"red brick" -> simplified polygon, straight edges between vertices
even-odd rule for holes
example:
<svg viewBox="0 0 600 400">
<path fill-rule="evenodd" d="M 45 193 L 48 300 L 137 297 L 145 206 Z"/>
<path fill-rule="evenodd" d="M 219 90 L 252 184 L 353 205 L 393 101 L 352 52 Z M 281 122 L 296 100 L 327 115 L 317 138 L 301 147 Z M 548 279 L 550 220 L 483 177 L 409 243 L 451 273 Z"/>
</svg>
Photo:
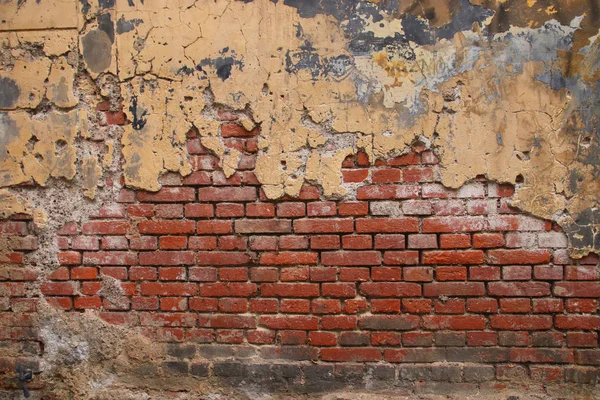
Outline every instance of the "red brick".
<svg viewBox="0 0 600 400">
<path fill-rule="evenodd" d="M 257 197 L 256 188 L 247 186 L 243 187 L 218 187 L 198 188 L 198 200 L 201 202 L 235 202 L 256 201 Z"/>
<path fill-rule="evenodd" d="M 584 348 L 596 348 L 598 343 L 598 334 L 595 332 L 567 332 L 567 347 Z"/>
<path fill-rule="evenodd" d="M 101 307 L 101 301 L 99 297 L 76 297 L 74 300 L 74 309 L 80 310 L 85 309 L 100 309 Z"/>
<path fill-rule="evenodd" d="M 280 252 L 278 253 L 262 253 L 260 257 L 260 264 L 265 265 L 316 265 L 318 258 L 318 254 L 313 252 Z"/>
<path fill-rule="evenodd" d="M 413 234 L 408 236 L 408 249 L 430 249 L 438 247 L 437 236 L 434 234 Z"/>
<path fill-rule="evenodd" d="M 188 245 L 188 249 L 193 250 L 215 250 L 217 247 L 217 237 L 212 236 L 208 236 L 200 237 L 196 236 L 194 237 L 189 237 Z"/>
<path fill-rule="evenodd" d="M 83 263 L 86 264 L 109 265 L 136 265 L 138 260 L 137 253 L 127 252 L 120 252 L 116 251 L 114 252 L 87 252 L 83 253 Z"/>
<path fill-rule="evenodd" d="M 384 264 L 389 265 L 415 265 L 419 264 L 419 251 L 386 251 L 384 254 Z"/>
<path fill-rule="evenodd" d="M 353 267 L 351 268 L 341 268 L 340 273 L 339 280 L 345 282 L 349 282 L 368 281 L 370 278 L 370 272 L 369 268 L 357 268 Z"/>
<path fill-rule="evenodd" d="M 139 237 L 132 237 L 129 241 L 129 248 L 132 250 L 156 250 L 157 246 L 157 239 L 152 236 L 141 236 Z"/>
<path fill-rule="evenodd" d="M 432 182 L 434 179 L 434 171 L 432 167 L 408 167 L 403 169 L 403 175 L 402 180 L 405 182 Z"/>
<path fill-rule="evenodd" d="M 319 297 L 319 285 L 311 283 L 267 283 L 261 285 L 261 295 L 267 297 L 298 297 L 302 298 Z"/>
<path fill-rule="evenodd" d="M 419 228 L 419 220 L 414 217 L 406 217 L 404 218 L 360 218 L 356 220 L 356 231 L 359 233 L 390 233 L 413 232 L 418 232 Z"/>
<path fill-rule="evenodd" d="M 496 346 L 498 341 L 498 334 L 495 332 L 467 332 L 467 346 Z"/>
<path fill-rule="evenodd" d="M 313 282 L 329 282 L 337 280 L 337 272 L 338 272 L 337 268 L 319 267 L 310 267 L 310 280 Z"/>
<path fill-rule="evenodd" d="M 276 316 L 264 315 L 259 317 L 260 325 L 263 325 L 270 329 L 287 330 L 319 330 L 318 318 L 313 316 Z"/>
<path fill-rule="evenodd" d="M 568 280 L 594 280 L 594 281 L 598 279 L 598 265 L 569 265 L 565 267 L 565 279 Z M 585 295 L 581 297 L 586 297 Z"/>
<path fill-rule="evenodd" d="M 574 357 L 573 350 L 567 349 L 550 349 L 516 348 L 510 349 L 510 361 L 515 362 L 549 363 L 574 363 Z"/>
<path fill-rule="evenodd" d="M 434 309 L 436 313 L 441 314 L 465 314 L 465 299 L 460 299 L 452 298 L 443 301 L 441 300 L 434 300 Z"/>
<path fill-rule="evenodd" d="M 264 251 L 273 251 L 277 249 L 277 238 L 272 236 L 251 236 L 249 239 L 249 247 L 251 250 Z"/>
<path fill-rule="evenodd" d="M 339 203 L 339 216 L 363 216 L 368 215 L 368 202 L 347 202 L 345 203 Z"/>
<path fill-rule="evenodd" d="M 163 250 L 179 250 L 187 248 L 187 237 L 183 236 L 161 236 L 159 239 L 159 248 Z"/>
<path fill-rule="evenodd" d="M 323 265 L 340 266 L 358 266 L 381 265 L 381 256 L 380 252 L 374 251 L 338 251 L 336 252 L 323 252 L 321 255 L 321 262 Z"/>
<path fill-rule="evenodd" d="M 492 282 L 488 284 L 489 295 L 503 297 L 501 296 L 514 297 L 533 297 L 550 296 L 550 285 L 545 282 Z"/>
<path fill-rule="evenodd" d="M 227 313 L 246 313 L 248 306 L 248 302 L 246 299 L 238 298 L 223 298 L 219 300 L 219 311 Z"/>
<path fill-rule="evenodd" d="M 430 267 L 408 267 L 404 269 L 404 280 L 408 281 L 417 282 L 427 282 L 433 280 L 433 269 Z"/>
<path fill-rule="evenodd" d="M 310 301 L 302 299 L 282 299 L 280 303 L 280 313 L 303 314 L 310 314 Z"/>
<path fill-rule="evenodd" d="M 442 233 L 463 232 L 474 232 L 487 229 L 488 225 L 484 217 L 475 216 L 471 217 L 432 217 L 423 219 L 422 226 L 422 232 L 427 233 L 434 233 L 438 232 Z"/>
<path fill-rule="evenodd" d="M 274 343 L 275 339 L 275 332 L 271 331 L 262 330 L 258 331 L 252 331 L 248 332 L 247 337 L 248 342 L 252 344 L 267 344 Z"/>
<path fill-rule="evenodd" d="M 218 240 L 218 246 L 220 250 L 224 250 L 228 251 L 233 250 L 238 250 L 242 251 L 246 249 L 247 245 L 247 238 L 245 237 L 230 235 L 232 236 L 220 236 Z"/>
<path fill-rule="evenodd" d="M 394 168 L 388 168 L 384 169 L 375 169 L 372 171 L 371 180 L 374 183 L 389 183 L 400 182 L 402 174 L 400 169 Z"/>
<path fill-rule="evenodd" d="M 402 280 L 402 267 L 378 267 L 371 269 L 372 274 L 372 281 L 398 281 Z"/>
<path fill-rule="evenodd" d="M 537 280 L 563 280 L 563 265 L 535 265 L 534 268 L 534 278 Z"/>
<path fill-rule="evenodd" d="M 484 317 L 477 316 L 461 315 L 446 316 L 436 315 L 425 315 L 423 318 L 423 326 L 425 329 L 438 330 L 480 330 L 485 329 L 486 321 Z"/>
<path fill-rule="evenodd" d="M 372 237 L 369 235 L 348 235 L 342 237 L 342 247 L 347 250 L 361 250 L 368 249 L 372 248 Z"/>
<path fill-rule="evenodd" d="M 313 249 L 340 249 L 340 237 L 336 235 L 317 235 L 310 238 L 310 247 Z"/>
<path fill-rule="evenodd" d="M 300 202 L 288 202 L 282 203 L 277 204 L 277 216 L 286 218 L 301 217 L 305 216 L 306 212 L 305 204 Z"/>
<path fill-rule="evenodd" d="M 342 174 L 343 182 L 348 183 L 359 183 L 364 181 L 368 177 L 369 173 L 369 169 L 343 169 Z"/>
<path fill-rule="evenodd" d="M 594 313 L 598 308 L 598 304 L 597 300 L 593 299 L 566 299 L 566 308 L 568 312 L 577 313 Z"/>
<path fill-rule="evenodd" d="M 71 268 L 71 279 L 76 280 L 94 280 L 98 278 L 98 272 L 96 268 L 90 267 L 79 267 L 75 268 Z"/>
<path fill-rule="evenodd" d="M 443 264 L 465 264 L 469 265 L 474 264 L 481 264 L 484 260 L 484 255 L 483 251 L 477 250 L 466 250 L 462 251 L 427 251 L 423 252 L 422 261 L 423 264 L 432 264 L 436 265 Z"/>
<path fill-rule="evenodd" d="M 66 252 L 58 252 L 57 254 L 57 258 L 59 262 L 60 265 L 76 265 L 81 264 L 81 253 L 76 252 L 72 251 L 68 251 Z"/>
<path fill-rule="evenodd" d="M 500 300 L 500 306 L 501 312 L 506 313 L 529 313 L 531 310 L 531 300 L 528 298 L 510 298 L 508 299 L 504 298 Z"/>
<path fill-rule="evenodd" d="M 219 268 L 219 281 L 248 281 L 248 268 L 238 267 L 236 268 Z"/>
<path fill-rule="evenodd" d="M 279 331 L 279 342 L 284 345 L 302 345 L 306 343 L 307 339 L 307 333 L 304 331 Z"/>
<path fill-rule="evenodd" d="M 275 206 L 270 203 L 252 203 L 246 205 L 246 217 L 252 217 L 267 218 L 274 217 L 275 213 Z"/>
<path fill-rule="evenodd" d="M 211 252 L 198 252 L 197 265 L 242 265 L 249 264 L 252 262 L 251 258 L 247 254 L 239 252 L 218 252 L 215 251 Z"/>
<path fill-rule="evenodd" d="M 351 219 L 303 219 L 294 221 L 294 233 L 350 233 L 354 231 L 354 221 Z"/>
<path fill-rule="evenodd" d="M 382 200 L 405 199 L 418 197 L 420 189 L 419 185 L 368 185 L 357 188 L 357 200 Z"/>
<path fill-rule="evenodd" d="M 563 370 L 559 367 L 549 366 L 538 366 L 530 365 L 531 378 L 533 381 L 552 382 L 564 382 L 564 374 Z"/>
<path fill-rule="evenodd" d="M 371 299 L 371 312 L 375 314 L 382 313 L 391 313 L 396 314 L 400 313 L 401 309 L 401 303 L 400 299 Z"/>
<path fill-rule="evenodd" d="M 485 293 L 485 287 L 483 283 L 475 282 L 439 282 L 424 284 L 424 296 L 427 297 L 450 296 L 483 296 Z"/>
<path fill-rule="evenodd" d="M 367 309 L 367 304 L 365 300 L 363 299 L 350 299 L 344 301 L 343 311 L 347 314 L 358 314 L 366 311 Z"/>
<path fill-rule="evenodd" d="M 421 288 L 420 284 L 400 282 L 387 282 L 383 283 L 365 282 L 360 285 L 360 293 L 366 296 L 377 298 L 383 298 L 390 297 L 388 298 L 405 297 L 417 297 L 421 295 Z"/>
<path fill-rule="evenodd" d="M 234 137 L 240 137 L 244 138 L 251 137 L 255 136 L 259 134 L 259 130 L 258 128 L 248 131 L 242 126 L 235 123 L 225 123 L 220 126 L 221 132 L 221 136 L 225 138 Z"/>
<path fill-rule="evenodd" d="M 504 246 L 504 236 L 501 234 L 486 234 L 483 233 L 479 234 L 473 234 L 473 247 L 478 248 L 489 248 L 500 247 Z"/>
<path fill-rule="evenodd" d="M 189 175 L 183 178 L 182 184 L 189 186 L 203 186 L 211 184 L 211 174 L 206 171 L 194 171 Z"/>
<path fill-rule="evenodd" d="M 279 242 L 279 248 L 283 250 L 295 250 L 308 249 L 308 245 L 309 241 L 308 237 L 304 236 L 298 236 L 290 235 L 288 236 L 284 236 L 280 237 Z"/>
<path fill-rule="evenodd" d="M 244 234 L 267 233 L 287 233 L 291 232 L 291 222 L 288 220 L 235 220 L 235 232 Z"/>
<path fill-rule="evenodd" d="M 89 221 L 91 222 L 84 223 L 82 227 L 82 231 L 84 235 L 100 234 L 101 235 L 123 235 L 128 233 L 130 226 L 128 222 L 124 221 Z"/>
<path fill-rule="evenodd" d="M 178 234 L 187 234 L 194 233 L 195 229 L 195 221 L 161 220 L 163 221 L 141 221 L 138 225 L 139 232 L 143 234 L 157 234 L 161 235 Z"/>
<path fill-rule="evenodd" d="M 280 278 L 281 282 L 288 282 L 309 281 L 309 267 L 287 267 L 281 269 Z"/>
<path fill-rule="evenodd" d="M 169 283 L 147 282 L 142 282 L 140 285 L 141 294 L 144 296 L 193 296 L 197 294 L 198 290 L 198 285 L 194 283 Z"/>
<path fill-rule="evenodd" d="M 441 234 L 440 237 L 440 248 L 446 249 L 453 248 L 467 248 L 471 246 L 471 239 L 470 235 L 466 234 Z"/>
<path fill-rule="evenodd" d="M 570 330 L 600 330 L 600 316 L 596 315 L 557 315 L 555 318 L 555 327 L 559 329 Z"/>
<path fill-rule="evenodd" d="M 435 215 L 444 216 L 460 216 L 465 214 L 466 210 L 464 201 L 456 199 L 450 200 L 439 200 L 433 203 L 433 211 Z"/>
<path fill-rule="evenodd" d="M 473 313 L 496 313 L 498 310 L 498 303 L 496 299 L 488 298 L 468 298 L 467 301 L 467 311 Z"/>
<path fill-rule="evenodd" d="M 329 216 L 333 216 L 337 214 L 337 207 L 335 202 L 313 202 L 307 204 L 307 215 L 310 217 Z"/>
<path fill-rule="evenodd" d="M 534 313 L 558 313 L 563 312 L 564 308 L 563 307 L 563 301 L 560 299 L 533 299 L 533 309 Z"/>
<path fill-rule="evenodd" d="M 183 204 L 159 204 L 155 206 L 155 213 L 157 218 L 173 219 L 178 218 L 183 218 Z"/>
<path fill-rule="evenodd" d="M 324 361 L 347 362 L 373 362 L 381 360 L 381 350 L 372 348 L 325 348 L 321 350 L 321 359 Z"/>
<path fill-rule="evenodd" d="M 484 266 L 470 266 L 469 269 L 469 280 L 476 281 L 483 281 L 500 280 L 500 267 Z"/>
<path fill-rule="evenodd" d="M 50 273 L 47 278 L 50 280 L 68 280 L 69 278 L 69 271 L 68 267 L 59 267 Z"/>
<path fill-rule="evenodd" d="M 251 297 L 257 294 L 257 287 L 254 283 L 228 282 L 225 283 L 221 282 L 209 283 L 200 284 L 199 290 L 201 296 L 208 297 Z"/>
<path fill-rule="evenodd" d="M 189 305 L 189 309 L 193 311 L 204 312 L 216 312 L 218 308 L 218 300 L 210 298 L 199 298 L 193 297 L 188 300 Z"/>
<path fill-rule="evenodd" d="M 331 332 L 311 331 L 309 335 L 308 341 L 309 345 L 314 346 L 324 347 L 335 346 L 337 345 L 337 337 L 335 333 Z"/>
<path fill-rule="evenodd" d="M 127 250 L 129 246 L 127 238 L 123 236 L 104 236 L 101 242 L 101 246 L 103 250 Z"/>
<path fill-rule="evenodd" d="M 498 249 L 496 250 L 488 250 L 487 255 L 488 259 L 491 264 L 497 264 L 501 265 L 512 264 L 544 264 L 549 262 L 551 257 L 551 250 L 512 250 Z"/>
<path fill-rule="evenodd" d="M 196 233 L 202 235 L 220 235 L 233 233 L 232 222 L 230 221 L 225 221 L 212 220 L 208 221 L 198 221 L 196 228 Z"/>
<path fill-rule="evenodd" d="M 210 218 L 214 216 L 213 205 L 209 204 L 185 204 L 184 208 L 185 218 Z"/>
<path fill-rule="evenodd" d="M 157 272 L 156 268 L 148 267 L 130 267 L 129 270 L 129 276 L 130 280 L 157 280 Z"/>
<path fill-rule="evenodd" d="M 278 268 L 252 268 L 250 271 L 250 280 L 253 282 L 276 282 L 278 279 Z"/>
<path fill-rule="evenodd" d="M 77 284 L 73 282 L 42 282 L 40 289 L 42 293 L 47 296 L 71 296 L 75 295 Z"/>
<path fill-rule="evenodd" d="M 188 302 L 187 298 L 181 297 L 164 297 L 160 299 L 160 310 L 165 311 L 187 311 L 188 306 Z"/>
<path fill-rule="evenodd" d="M 211 315 L 209 325 L 208 327 L 217 328 L 247 329 L 252 329 L 256 328 L 256 320 L 254 316 L 228 315 L 224 314 L 220 315 Z"/>
<path fill-rule="evenodd" d="M 490 326 L 495 329 L 508 330 L 546 330 L 552 328 L 552 317 L 544 315 L 535 316 L 531 315 L 522 316 L 512 315 L 490 315 Z"/>
<path fill-rule="evenodd" d="M 371 344 L 374 346 L 399 346 L 401 343 L 401 334 L 396 332 L 371 332 Z"/>
<path fill-rule="evenodd" d="M 160 251 L 156 252 L 144 252 L 140 253 L 139 258 L 140 265 L 190 265 L 194 264 L 194 252 L 186 251 Z"/>
<path fill-rule="evenodd" d="M 231 203 L 220 203 L 216 205 L 216 216 L 219 218 L 226 218 L 243 217 L 244 215 L 245 209 L 243 204 Z"/>
<path fill-rule="evenodd" d="M 337 314 L 341 312 L 341 306 L 339 300 L 327 299 L 318 299 L 312 301 L 311 306 L 311 310 L 312 314 Z"/>
<path fill-rule="evenodd" d="M 502 276 L 503 280 L 531 280 L 532 274 L 532 267 L 527 265 L 519 265 L 515 266 L 502 266 Z"/>
<path fill-rule="evenodd" d="M 467 280 L 467 267 L 460 267 L 456 266 L 450 267 L 444 267 L 440 266 L 436 268 L 436 280 L 441 281 L 462 281 Z"/>
<path fill-rule="evenodd" d="M 7 235 L 23 236 L 27 235 L 27 226 L 25 222 L 7 221 L 3 221 L 5 222 L 0 222 L 0 234 Z M 64 228 L 60 231 L 59 235 L 73 234 L 77 234 L 77 231 L 73 229 L 69 230 Z M 76 224 L 75 227 L 76 230 Z"/>
<path fill-rule="evenodd" d="M 405 249 L 405 236 L 400 234 L 380 234 L 375 236 L 375 249 Z"/>
<path fill-rule="evenodd" d="M 392 158 L 387 161 L 385 165 L 395 166 L 399 166 L 414 165 L 419 163 L 419 154 L 415 152 L 411 151 L 411 152 L 398 156 Z"/>
<path fill-rule="evenodd" d="M 322 294 L 324 297 L 345 298 L 354 298 L 356 295 L 356 288 L 355 284 L 349 283 L 322 283 Z"/>
</svg>

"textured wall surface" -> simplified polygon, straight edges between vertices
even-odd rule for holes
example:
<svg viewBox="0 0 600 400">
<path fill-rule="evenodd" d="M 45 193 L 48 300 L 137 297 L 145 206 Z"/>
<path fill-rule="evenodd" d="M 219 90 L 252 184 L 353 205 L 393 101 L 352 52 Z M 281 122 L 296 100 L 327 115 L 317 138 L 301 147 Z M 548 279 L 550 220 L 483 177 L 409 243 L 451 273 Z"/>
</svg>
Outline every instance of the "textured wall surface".
<svg viewBox="0 0 600 400">
<path fill-rule="evenodd" d="M 277 0 L 5 0 L 0 2 L 0 398 L 22 398 L 15 367 L 33 369 L 32 398 L 54 399 L 245 398 L 312 395 L 344 390 L 418 395 L 567 397 L 599 397 L 600 331 L 600 2 L 579 0 Z"/>
</svg>

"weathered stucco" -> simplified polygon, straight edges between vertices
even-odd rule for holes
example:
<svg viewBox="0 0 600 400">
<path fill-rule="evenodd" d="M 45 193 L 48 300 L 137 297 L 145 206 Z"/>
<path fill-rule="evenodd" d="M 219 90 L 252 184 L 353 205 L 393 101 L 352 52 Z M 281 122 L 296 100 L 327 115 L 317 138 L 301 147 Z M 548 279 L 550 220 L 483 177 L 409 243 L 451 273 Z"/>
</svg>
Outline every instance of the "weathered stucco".
<svg viewBox="0 0 600 400">
<path fill-rule="evenodd" d="M 364 150 L 371 163 L 403 153 L 417 139 L 432 147 L 441 159 L 443 184 L 456 188 L 480 174 L 497 181 L 519 184 L 512 204 L 537 216 L 555 219 L 569 234 L 575 257 L 598 250 L 598 114 L 599 44 L 597 2 L 527 1 L 461 1 L 387 2 L 350 0 L 315 2 L 258 0 L 254 1 L 181 2 L 120 0 L 96 3 L 68 1 L 5 2 L 0 6 L 3 47 L 0 74 L 0 102 L 4 147 L 0 158 L 1 186 L 8 187 L 31 181 L 44 187 L 50 178 L 77 179 L 86 195 L 92 199 L 115 150 L 120 152 L 125 186 L 155 191 L 161 187 L 159 176 L 170 171 L 188 175 L 193 170 L 184 143 L 190 129 L 198 131 L 202 144 L 216 155 L 227 177 L 236 171 L 242 154 L 225 145 L 216 112 L 218 106 L 242 113 L 244 130 L 260 129 L 255 173 L 267 197 L 296 196 L 305 182 L 320 184 L 326 197 L 352 197 L 355 189 L 341 180 L 341 164 L 346 156 Z M 120 99 L 127 119 L 122 133 L 91 135 L 87 127 L 102 125 L 87 104 L 102 97 L 109 99 L 115 113 Z M 93 155 L 77 153 L 77 140 L 105 141 Z"/>
</svg>

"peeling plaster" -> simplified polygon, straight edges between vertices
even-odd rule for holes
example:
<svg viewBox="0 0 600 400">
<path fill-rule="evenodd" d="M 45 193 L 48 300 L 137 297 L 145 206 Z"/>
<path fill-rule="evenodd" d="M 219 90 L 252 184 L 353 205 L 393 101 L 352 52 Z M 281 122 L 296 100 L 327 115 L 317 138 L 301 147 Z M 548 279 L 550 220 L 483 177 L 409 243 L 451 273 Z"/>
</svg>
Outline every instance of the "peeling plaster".
<svg viewBox="0 0 600 400">
<path fill-rule="evenodd" d="M 28 21 L 12 0 L 2 5 L 11 16 L 2 35 L 5 51 L 0 76 L 0 107 L 8 111 L 1 115 L 7 151 L 0 155 L 0 187 L 33 181 L 42 186 L 51 178 L 74 179 L 78 167 L 86 178 L 81 180 L 85 195 L 93 197 L 104 168 L 115 160 L 113 152 L 120 151 L 125 185 L 153 191 L 160 189 L 159 177 L 166 172 L 191 173 L 191 166 L 185 147 L 186 133 L 195 128 L 203 145 L 219 157 L 219 164 L 228 178 L 236 171 L 242 154 L 223 145 L 216 109 L 222 106 L 248 115 L 241 122 L 245 129 L 260 128 L 255 174 L 269 199 L 298 194 L 305 181 L 322 186 L 324 197 L 353 197 L 355 188 L 342 182 L 340 168 L 344 157 L 365 150 L 371 162 L 401 154 L 416 140 L 427 141 L 441 159 L 442 182 L 453 189 L 481 174 L 500 182 L 519 183 L 512 204 L 535 215 L 557 221 L 569 235 L 573 256 L 581 256 L 596 250 L 598 192 L 598 134 L 600 66 L 598 20 L 589 10 L 589 2 L 550 1 L 541 3 L 522 0 L 508 4 L 503 1 L 424 1 L 415 6 L 393 2 L 367 2 L 355 0 L 312 2 L 287 1 L 143 2 L 121 0 L 106 2 L 66 2 L 54 8 L 65 11 L 61 22 L 53 10 L 38 21 Z M 75 141 L 79 130 L 95 114 L 79 102 L 78 93 L 93 90 L 76 79 L 81 64 L 104 96 L 122 100 L 127 120 L 119 147 L 109 140 L 100 159 L 86 155 L 77 162 Z M 36 33 L 20 30 L 24 28 L 79 27 L 78 41 L 71 29 Z M 57 140 L 66 142 L 61 153 L 51 151 Z M 48 113 L 32 117 L 31 111 L 50 106 Z M 29 133 L 51 127 L 42 139 Z M 81 136 L 93 140 L 98 134 L 82 129 Z M 103 87 L 109 76 L 115 83 L 114 90 Z M 77 45 L 82 64 L 71 55 Z M 80 9 L 75 22 L 70 7 Z M 25 1 L 26 9 L 38 6 Z"/>
</svg>

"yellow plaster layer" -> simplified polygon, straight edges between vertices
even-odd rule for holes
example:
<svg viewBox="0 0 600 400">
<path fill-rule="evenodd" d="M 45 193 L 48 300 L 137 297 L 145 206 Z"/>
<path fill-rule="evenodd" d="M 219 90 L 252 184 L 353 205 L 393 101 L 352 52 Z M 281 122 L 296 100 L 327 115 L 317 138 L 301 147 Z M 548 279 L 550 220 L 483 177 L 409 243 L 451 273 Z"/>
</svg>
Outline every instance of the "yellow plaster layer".
<svg viewBox="0 0 600 400">
<path fill-rule="evenodd" d="M 37 29 L 64 28 L 76 28 L 78 19 L 77 14 L 77 0 L 55 0 L 33 1 L 11 0 L 5 0 L 0 3 L 0 31 L 33 30 Z"/>
</svg>

